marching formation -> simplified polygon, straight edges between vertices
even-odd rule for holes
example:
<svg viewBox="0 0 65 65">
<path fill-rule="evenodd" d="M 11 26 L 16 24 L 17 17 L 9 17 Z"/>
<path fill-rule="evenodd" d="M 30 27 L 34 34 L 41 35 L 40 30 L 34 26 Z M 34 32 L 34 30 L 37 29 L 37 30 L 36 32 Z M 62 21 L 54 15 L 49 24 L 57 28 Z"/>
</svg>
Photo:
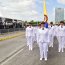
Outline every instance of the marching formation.
<svg viewBox="0 0 65 65">
<path fill-rule="evenodd" d="M 40 60 L 42 60 L 44 58 L 45 61 L 47 61 L 48 49 L 50 47 L 54 48 L 53 47 L 54 37 L 56 36 L 59 43 L 58 44 L 58 52 L 64 52 L 64 48 L 65 44 L 64 39 L 65 41 L 65 33 L 64 35 L 65 31 L 64 21 L 61 21 L 59 25 L 53 25 L 53 22 L 50 23 L 48 27 L 49 28 L 45 28 L 45 22 L 40 23 L 37 27 L 35 27 L 30 24 L 27 25 L 26 29 L 26 33 L 27 45 L 29 48 L 29 50 L 33 50 L 33 43 L 36 42 L 37 42 L 38 46 L 39 46 L 40 56 Z"/>
</svg>

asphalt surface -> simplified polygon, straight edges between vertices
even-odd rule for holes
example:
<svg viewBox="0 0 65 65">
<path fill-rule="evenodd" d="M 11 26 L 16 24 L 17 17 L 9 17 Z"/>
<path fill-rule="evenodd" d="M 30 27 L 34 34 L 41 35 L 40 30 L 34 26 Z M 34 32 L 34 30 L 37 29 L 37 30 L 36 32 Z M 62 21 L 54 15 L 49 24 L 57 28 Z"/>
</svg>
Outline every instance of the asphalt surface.
<svg viewBox="0 0 65 65">
<path fill-rule="evenodd" d="M 23 37 L 24 37 L 24 33 L 23 32 L 21 32 L 22 33 L 21 36 L 15 38 L 12 38 L 13 39 L 5 40 L 5 41 L 3 41 L 2 42 L 0 41 L 0 64 L 2 61 L 17 51 L 17 50 L 26 45 L 25 44 L 22 44 L 25 43 L 25 41 Z M 7 35 L 6 35 L 7 36 Z M 23 40 L 23 41 L 22 41 Z M 22 43 L 21 43 L 22 42 Z"/>
<path fill-rule="evenodd" d="M 27 45 L 26 47 L 26 43 L 25 34 L 24 36 L 25 32 L 24 34 L 16 38 L 4 41 L 0 42 L 0 65 L 65 65 L 65 52 L 63 53 L 61 52 L 60 54 L 58 51 L 58 42 L 55 37 L 54 42 L 54 47 L 53 48 L 49 48 L 48 57 L 48 61 L 44 61 L 44 58 L 41 62 L 39 59 L 39 49 L 37 44 L 35 42 L 33 46 L 33 51 L 29 51 Z"/>
</svg>

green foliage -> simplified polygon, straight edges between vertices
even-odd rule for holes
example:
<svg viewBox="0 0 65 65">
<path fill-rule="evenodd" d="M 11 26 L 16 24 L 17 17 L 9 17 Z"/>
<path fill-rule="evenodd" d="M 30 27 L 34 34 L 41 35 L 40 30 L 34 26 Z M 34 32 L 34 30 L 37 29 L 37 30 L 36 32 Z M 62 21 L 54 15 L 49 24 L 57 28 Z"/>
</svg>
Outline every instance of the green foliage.
<svg viewBox="0 0 65 65">
<path fill-rule="evenodd" d="M 39 22 L 28 22 L 30 23 L 34 26 L 39 25 L 41 23 Z"/>
</svg>

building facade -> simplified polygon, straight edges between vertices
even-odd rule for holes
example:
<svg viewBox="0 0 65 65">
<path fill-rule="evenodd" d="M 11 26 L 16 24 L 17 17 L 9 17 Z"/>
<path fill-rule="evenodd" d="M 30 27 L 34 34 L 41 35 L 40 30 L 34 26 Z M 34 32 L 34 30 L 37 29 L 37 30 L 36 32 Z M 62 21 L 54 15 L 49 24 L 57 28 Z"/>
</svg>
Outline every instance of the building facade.
<svg viewBox="0 0 65 65">
<path fill-rule="evenodd" d="M 64 8 L 56 8 L 55 11 L 55 22 L 57 25 L 60 21 L 64 21 Z"/>
</svg>

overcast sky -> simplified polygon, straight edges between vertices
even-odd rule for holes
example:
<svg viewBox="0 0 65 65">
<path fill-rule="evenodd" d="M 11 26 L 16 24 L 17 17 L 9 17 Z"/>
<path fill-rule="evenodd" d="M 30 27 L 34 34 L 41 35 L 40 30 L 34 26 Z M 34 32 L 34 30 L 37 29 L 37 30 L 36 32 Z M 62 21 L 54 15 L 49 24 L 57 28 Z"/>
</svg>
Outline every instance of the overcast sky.
<svg viewBox="0 0 65 65">
<path fill-rule="evenodd" d="M 43 0 L 0 0 L 0 16 L 11 18 L 23 20 L 29 20 L 27 21 L 34 20 L 40 20 L 38 21 L 43 20 Z M 47 8 L 49 19 L 49 21 L 54 21 L 54 12 L 55 8 L 62 7 L 60 8 L 65 8 L 65 0 L 46 0 L 47 4 L 46 2 L 47 6 Z"/>
</svg>

